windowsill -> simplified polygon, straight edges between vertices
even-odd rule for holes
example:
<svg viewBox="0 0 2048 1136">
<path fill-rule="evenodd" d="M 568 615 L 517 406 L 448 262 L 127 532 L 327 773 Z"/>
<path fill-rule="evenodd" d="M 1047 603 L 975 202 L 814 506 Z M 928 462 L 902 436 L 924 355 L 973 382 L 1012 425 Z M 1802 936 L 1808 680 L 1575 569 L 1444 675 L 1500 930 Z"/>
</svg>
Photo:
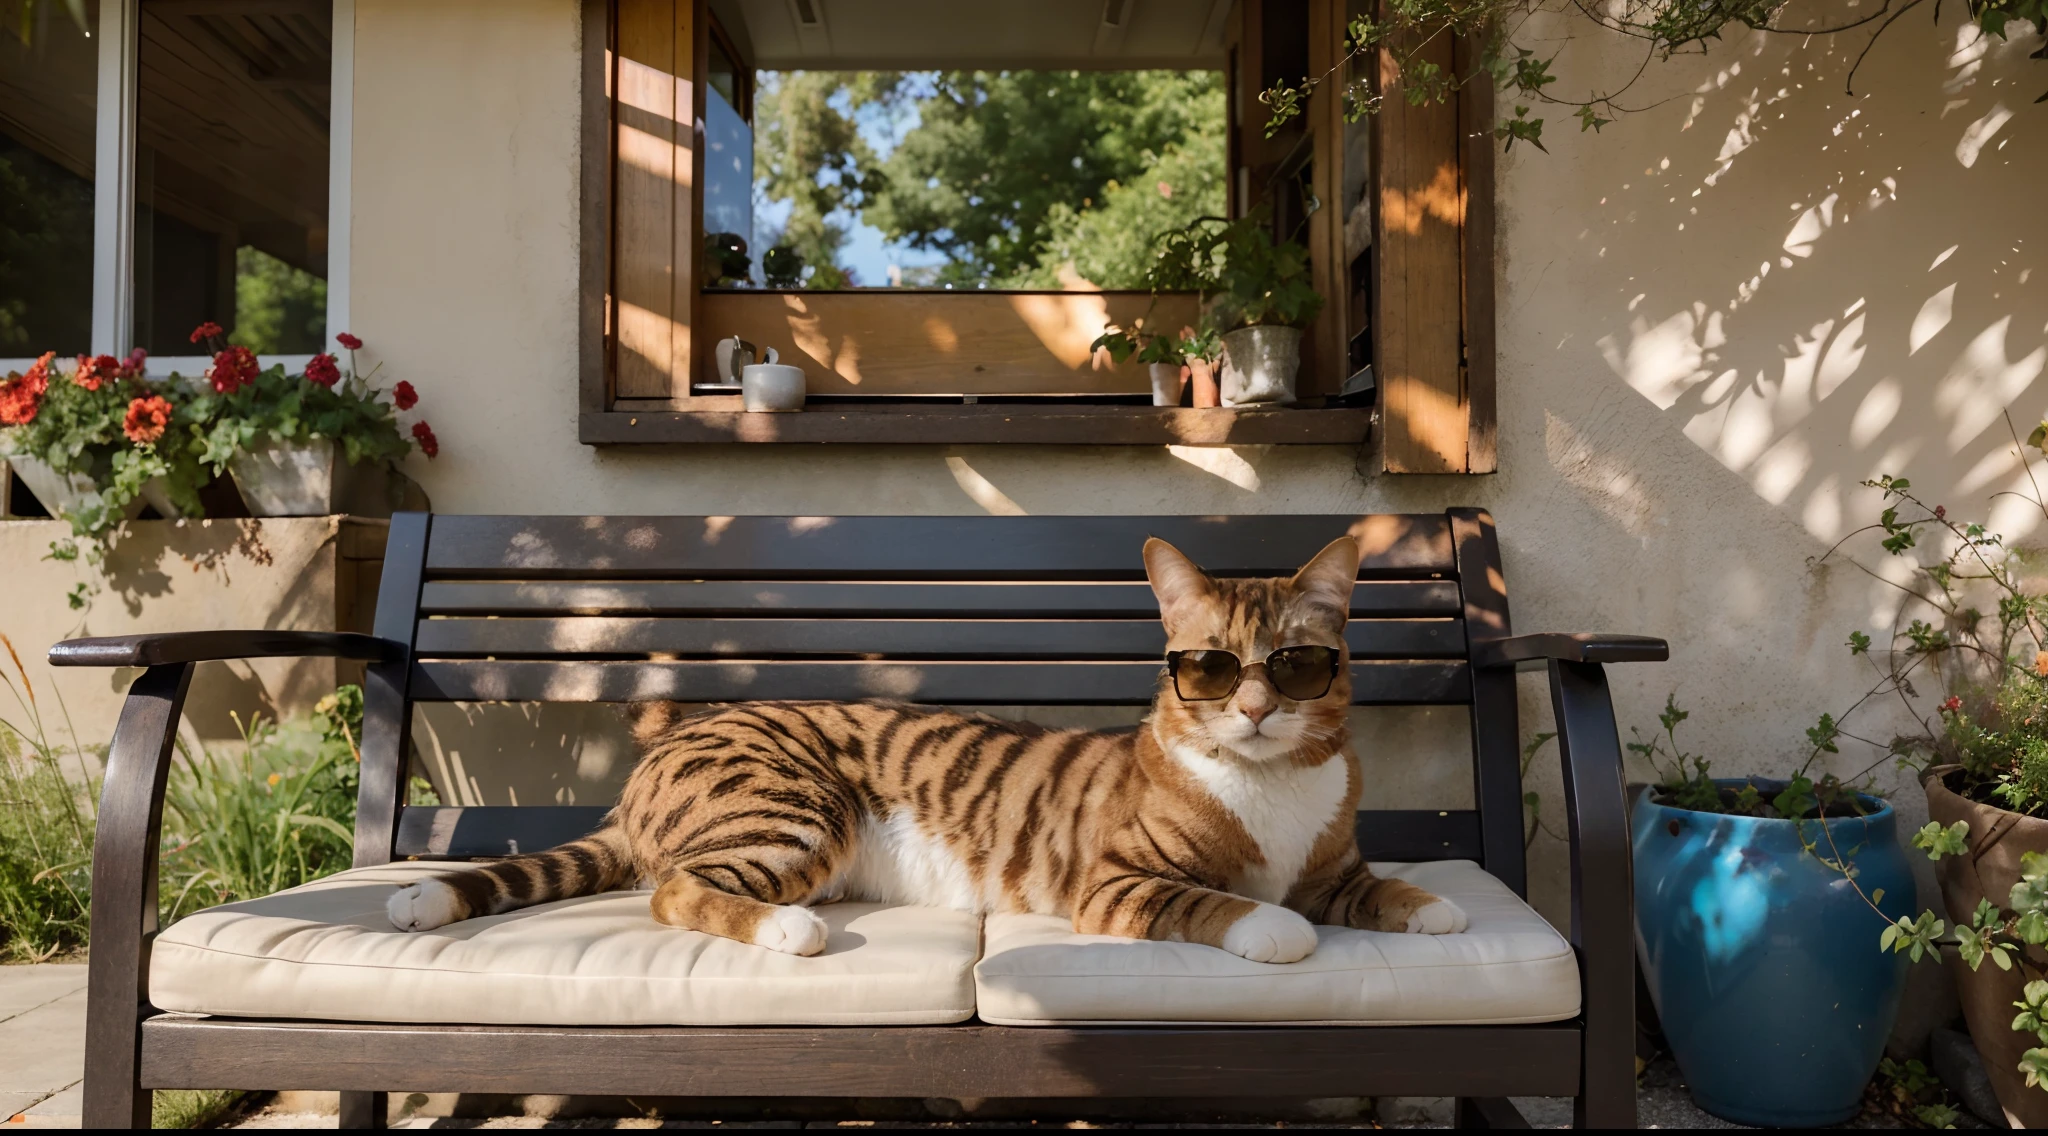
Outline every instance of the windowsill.
<svg viewBox="0 0 2048 1136">
<path fill-rule="evenodd" d="M 793 413 L 749 413 L 739 408 L 737 397 L 694 399 L 722 405 L 701 409 L 586 412 L 581 417 L 581 442 L 591 445 L 792 444 L 1041 444 L 1064 445 L 1291 444 L 1356 445 L 1373 436 L 1377 415 L 1372 407 L 1190 409 L 1182 407 L 916 404 L 817 406 Z"/>
</svg>

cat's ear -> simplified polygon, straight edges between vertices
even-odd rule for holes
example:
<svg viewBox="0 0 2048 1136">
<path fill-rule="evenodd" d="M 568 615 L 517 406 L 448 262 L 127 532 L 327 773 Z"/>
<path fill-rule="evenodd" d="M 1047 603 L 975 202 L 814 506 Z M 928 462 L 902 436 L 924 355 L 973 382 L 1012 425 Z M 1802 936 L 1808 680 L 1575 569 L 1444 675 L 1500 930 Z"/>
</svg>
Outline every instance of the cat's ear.
<svg viewBox="0 0 2048 1136">
<path fill-rule="evenodd" d="M 1360 550 L 1356 540 L 1346 535 L 1330 543 L 1296 573 L 1292 580 L 1293 588 L 1314 606 L 1326 609 L 1338 628 L 1342 627 L 1347 618 L 1360 561 Z"/>
<path fill-rule="evenodd" d="M 1165 540 L 1154 537 L 1148 539 L 1143 548 L 1143 557 L 1149 581 L 1159 602 L 1163 622 L 1169 633 L 1184 622 L 1197 606 L 1208 601 L 1213 595 L 1212 581 L 1199 567 Z"/>
</svg>

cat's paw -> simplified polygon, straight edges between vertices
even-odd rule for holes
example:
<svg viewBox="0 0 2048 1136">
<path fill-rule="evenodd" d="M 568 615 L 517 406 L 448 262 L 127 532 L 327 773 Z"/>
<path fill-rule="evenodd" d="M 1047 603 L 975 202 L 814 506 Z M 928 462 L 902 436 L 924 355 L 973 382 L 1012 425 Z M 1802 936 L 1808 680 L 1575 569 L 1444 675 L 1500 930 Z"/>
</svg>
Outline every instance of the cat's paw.
<svg viewBox="0 0 2048 1136">
<path fill-rule="evenodd" d="M 1404 928 L 1404 932 L 1436 935 L 1464 932 L 1468 926 L 1468 917 L 1458 906 L 1447 900 L 1436 899 L 1411 913 Z"/>
<path fill-rule="evenodd" d="M 824 948 L 829 933 L 823 919 L 806 906 L 787 905 L 776 907 L 765 916 L 757 926 L 753 940 L 755 944 L 777 951 L 802 956 L 816 955 Z"/>
<path fill-rule="evenodd" d="M 1272 904 L 1260 903 L 1250 912 L 1231 925 L 1225 932 L 1222 945 L 1223 949 L 1252 961 L 1278 964 L 1294 962 L 1306 957 L 1316 949 L 1317 937 L 1313 924 L 1294 911 Z"/>
<path fill-rule="evenodd" d="M 469 915 L 457 890 L 441 880 L 427 879 L 398 889 L 387 901 L 387 917 L 395 928 L 413 932 L 429 930 L 464 919 Z"/>
</svg>

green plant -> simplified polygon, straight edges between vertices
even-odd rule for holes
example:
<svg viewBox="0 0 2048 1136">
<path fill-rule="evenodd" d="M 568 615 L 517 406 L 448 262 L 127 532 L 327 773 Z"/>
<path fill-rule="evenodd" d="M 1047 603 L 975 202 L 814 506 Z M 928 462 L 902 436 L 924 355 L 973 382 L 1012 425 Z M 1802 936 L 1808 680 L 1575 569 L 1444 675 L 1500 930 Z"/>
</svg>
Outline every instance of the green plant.
<svg viewBox="0 0 2048 1136">
<path fill-rule="evenodd" d="M 0 673 L 21 717 L 17 721 L 0 717 L 0 957 L 19 962 L 39 962 L 83 946 L 89 927 L 90 865 L 94 820 L 91 810 L 92 780 L 82 755 L 78 756 L 79 784 L 68 779 L 58 750 L 50 741 L 33 686 L 10 640 L 0 635 L 14 674 Z"/>
<path fill-rule="evenodd" d="M 401 381 L 387 391 L 370 385 L 380 367 L 362 375 L 355 360 L 362 341 L 345 333 L 336 337 L 349 357 L 345 370 L 332 354 L 316 354 L 299 375 L 288 374 L 281 363 L 262 370 L 248 349 L 224 344 L 220 326 L 207 322 L 192 332 L 193 343 L 205 343 L 214 356 L 206 375 L 211 391 L 195 396 L 191 440 L 197 459 L 219 474 L 236 454 L 269 442 L 298 445 L 322 439 L 340 445 L 350 463 L 394 461 L 407 455 L 416 445 L 430 459 L 438 454 L 438 442 L 426 421 L 414 421 L 409 438 L 399 430 L 398 413 L 416 406 L 417 395 L 410 383 Z"/>
<path fill-rule="evenodd" d="M 1741 786 L 1721 786 L 1711 774 L 1711 763 L 1705 756 L 1686 752 L 1675 739 L 1676 727 L 1690 717 L 1690 712 L 1676 707 L 1674 691 L 1659 714 L 1659 731 L 1646 734 L 1639 728 L 1631 727 L 1632 739 L 1624 748 L 1642 758 L 1654 772 L 1658 803 L 1687 810 L 1775 819 L 1812 820 L 1831 815 L 1866 815 L 1858 790 L 1829 773 L 1814 780 L 1811 767 L 1820 754 L 1838 752 L 1832 717 L 1824 715 L 1819 725 L 1807 731 L 1807 759 L 1781 784 L 1751 777 Z"/>
<path fill-rule="evenodd" d="M 0 384 L 0 450 L 40 461 L 60 475 L 86 475 L 97 485 L 75 509 L 63 512 L 77 536 L 102 545 L 126 515 L 125 510 L 151 481 L 160 481 L 169 500 L 184 514 L 197 516 L 203 512 L 197 493 L 207 477 L 195 456 L 181 442 L 198 409 L 179 382 L 152 383 L 144 376 L 146 353 L 138 350 L 122 361 L 111 356 L 79 357 L 68 376 L 55 369 L 55 353 L 45 353 L 24 373 L 10 373 Z"/>
<path fill-rule="evenodd" d="M 256 717 L 244 723 L 237 717 L 243 743 L 232 757 L 180 747 L 182 761 L 166 791 L 166 826 L 183 882 L 170 901 L 167 919 L 183 914 L 194 893 L 210 901 L 197 906 L 263 896 L 343 869 L 350 863 L 358 758 L 317 720 L 285 729 Z"/>
<path fill-rule="evenodd" d="M 1788 19 L 1789 0 L 1628 0 L 1609 6 L 1566 5 L 1537 0 L 1386 0 L 1375 17 L 1357 17 L 1348 24 L 1340 59 L 1321 75 L 1276 84 L 1259 95 L 1270 111 L 1268 137 L 1300 115 L 1316 88 L 1335 80 L 1347 122 L 1380 109 L 1386 86 L 1371 78 L 1391 69 L 1405 100 L 1412 106 L 1445 102 L 1470 83 L 1487 82 L 1512 93 L 1493 132 L 1509 147 L 1522 140 L 1543 149 L 1544 116 L 1530 114 L 1534 107 L 1559 106 L 1579 122 L 1581 132 L 1594 131 L 1637 109 L 1619 101 L 1640 80 L 1653 59 L 1700 52 L 1737 24 L 1761 32 L 1807 37 L 1870 31 L 1844 80 L 1852 96 L 1856 74 L 1872 46 L 1893 24 L 1928 0 L 1879 0 L 1874 10 L 1854 12 L 1837 22 L 1824 17 L 1817 23 Z M 1558 79 L 1549 71 L 1558 51 L 1554 31 L 1545 27 L 1544 53 L 1518 44 L 1532 15 L 1557 12 L 1644 43 L 1643 65 L 1617 87 L 1587 91 L 1585 99 L 1566 98 L 1548 90 Z M 2048 0 L 1964 0 L 1971 18 L 1985 35 L 2006 39 L 2008 24 L 2023 23 L 2048 32 Z M 1463 38 L 1477 47 L 1461 70 L 1439 64 L 1442 40 Z M 1381 60 L 1376 67 L 1353 66 L 1361 57 Z M 2031 57 L 2048 60 L 2048 45 Z"/>
<path fill-rule="evenodd" d="M 1274 241 L 1269 210 L 1263 206 L 1235 221 L 1206 216 L 1157 237 L 1155 259 L 1146 274 L 1146 285 L 1154 291 L 1194 291 L 1213 304 L 1211 316 L 1219 333 L 1262 324 L 1305 328 L 1319 313 L 1323 300 L 1310 283 L 1307 252 L 1297 241 Z"/>
<path fill-rule="evenodd" d="M 1140 319 L 1132 328 L 1126 329 L 1113 325 L 1089 345 L 1091 351 L 1107 351 L 1116 363 L 1120 364 L 1134 356 L 1139 364 L 1161 363 L 1179 365 L 1185 362 L 1180 336 L 1169 333 L 1150 332 L 1143 327 Z"/>
<path fill-rule="evenodd" d="M 1900 1063 L 1888 1057 L 1881 1060 L 1872 1084 L 1869 1103 L 1882 1112 L 1929 1128 L 1940 1129 L 1953 1128 L 1960 1115 L 1940 1080 L 1922 1061 L 1910 1059 Z"/>
</svg>

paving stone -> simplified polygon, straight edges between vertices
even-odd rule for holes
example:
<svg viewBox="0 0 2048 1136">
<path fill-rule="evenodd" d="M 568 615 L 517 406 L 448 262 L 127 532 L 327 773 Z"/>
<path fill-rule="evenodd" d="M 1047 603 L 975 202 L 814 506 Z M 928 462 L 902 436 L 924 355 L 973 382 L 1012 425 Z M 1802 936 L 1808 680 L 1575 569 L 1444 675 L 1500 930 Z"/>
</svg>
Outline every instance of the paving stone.
<svg viewBox="0 0 2048 1136">
<path fill-rule="evenodd" d="M 0 1024 L 24 1012 L 47 1004 L 64 996 L 85 989 L 87 967 L 83 964 L 0 965 Z"/>
<path fill-rule="evenodd" d="M 51 1093 L 78 1082 L 84 1074 L 85 992 L 81 989 L 0 1022 L 0 1092 Z"/>
<path fill-rule="evenodd" d="M 62 1091 L 45 1099 L 27 1110 L 22 1116 L 21 1127 L 35 1129 L 77 1129 L 81 1127 L 83 1097 L 81 1084 L 76 1083 Z"/>
</svg>

